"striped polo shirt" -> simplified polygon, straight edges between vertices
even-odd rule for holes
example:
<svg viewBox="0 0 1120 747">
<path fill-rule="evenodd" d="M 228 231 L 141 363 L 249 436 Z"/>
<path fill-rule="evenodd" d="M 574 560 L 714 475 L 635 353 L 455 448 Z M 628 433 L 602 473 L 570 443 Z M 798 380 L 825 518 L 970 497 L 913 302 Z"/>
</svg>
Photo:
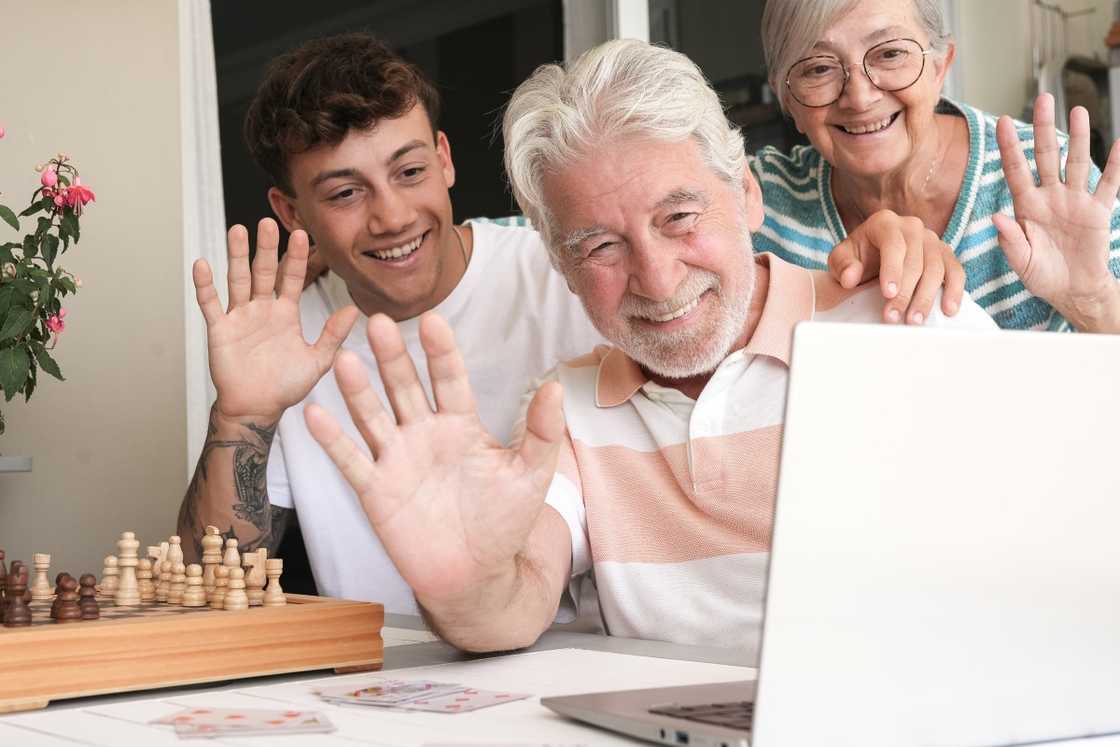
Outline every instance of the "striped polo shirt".
<svg viewBox="0 0 1120 747">
<path fill-rule="evenodd" d="M 966 290 L 1003 328 L 1070 331 L 1073 327 L 1046 302 L 1030 294 L 1009 266 L 999 244 L 992 215 L 997 212 L 1013 215 L 1013 204 L 1003 171 L 996 135 L 997 118 L 972 107 L 943 99 L 938 111 L 962 115 L 967 121 L 970 139 L 968 161 L 958 200 L 942 239 L 953 249 L 967 273 Z M 812 146 L 797 146 L 788 155 L 768 146 L 749 159 L 755 177 L 762 187 L 766 221 L 753 238 L 756 250 L 772 252 L 788 261 L 812 269 L 827 269 L 827 254 L 847 236 L 833 197 L 830 165 Z M 1109 266 L 1114 276 L 1120 277 L 1120 202 L 1112 214 Z M 1019 139 L 1036 178 L 1033 126 L 1016 120 Z M 1093 166 L 1090 177 L 1091 189 L 1095 189 L 1101 172 Z M 1069 138 L 1060 135 L 1063 170 Z"/>
<path fill-rule="evenodd" d="M 807 271 L 766 254 L 755 259 L 768 275 L 768 289 L 760 320 L 747 346 L 725 357 L 696 400 L 649 380 L 638 365 L 618 349 L 607 346 L 558 367 L 547 377 L 562 383 L 568 437 L 546 499 L 567 522 L 572 538 L 572 582 L 561 617 L 571 614 L 572 599 L 579 599 L 579 584 L 593 573 L 604 623 L 609 634 L 683 643 L 747 648 L 756 657 L 762 617 L 782 423 L 794 325 L 805 320 L 877 323 L 883 302 L 876 282 L 845 291 L 824 273 Z M 948 319 L 935 310 L 925 326 L 993 329 L 993 321 L 966 296 L 958 315 Z"/>
</svg>

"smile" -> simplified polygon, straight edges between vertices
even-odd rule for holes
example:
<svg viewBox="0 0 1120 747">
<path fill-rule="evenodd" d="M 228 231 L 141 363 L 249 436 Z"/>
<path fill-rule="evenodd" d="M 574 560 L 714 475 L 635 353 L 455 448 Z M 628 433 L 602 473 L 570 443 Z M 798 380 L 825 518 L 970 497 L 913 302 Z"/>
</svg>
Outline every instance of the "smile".
<svg viewBox="0 0 1120 747">
<path fill-rule="evenodd" d="M 698 305 L 700 298 L 698 297 L 675 310 L 662 315 L 645 315 L 641 318 L 647 319 L 654 322 L 664 323 L 681 317 L 695 309 Z"/>
<path fill-rule="evenodd" d="M 835 125 L 846 133 L 852 135 L 863 135 L 875 133 L 885 129 L 894 123 L 901 112 L 899 111 L 881 120 L 865 124 L 848 126 L 842 125 Z"/>
<path fill-rule="evenodd" d="M 398 246 L 383 250 L 372 250 L 366 253 L 377 259 L 385 261 L 398 260 L 407 257 L 416 251 L 421 245 L 429 232 L 426 232 L 405 243 Z"/>
</svg>

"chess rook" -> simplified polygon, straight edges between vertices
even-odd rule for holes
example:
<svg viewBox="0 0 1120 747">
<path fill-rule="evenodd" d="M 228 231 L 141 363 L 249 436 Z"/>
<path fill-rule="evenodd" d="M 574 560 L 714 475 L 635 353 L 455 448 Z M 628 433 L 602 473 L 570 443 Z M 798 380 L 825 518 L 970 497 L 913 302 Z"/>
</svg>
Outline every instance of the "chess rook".
<svg viewBox="0 0 1120 747">
<path fill-rule="evenodd" d="M 32 561 L 34 568 L 34 577 L 31 588 L 33 601 L 40 601 L 52 599 L 54 595 L 49 582 L 48 576 L 51 557 L 49 554 L 39 553 L 32 554 Z"/>
<path fill-rule="evenodd" d="M 137 572 L 139 543 L 131 531 L 122 532 L 121 537 L 117 544 L 119 555 L 118 559 L 119 573 L 117 587 L 113 596 L 114 603 L 119 606 L 138 606 L 141 600 L 138 583 Z"/>
</svg>

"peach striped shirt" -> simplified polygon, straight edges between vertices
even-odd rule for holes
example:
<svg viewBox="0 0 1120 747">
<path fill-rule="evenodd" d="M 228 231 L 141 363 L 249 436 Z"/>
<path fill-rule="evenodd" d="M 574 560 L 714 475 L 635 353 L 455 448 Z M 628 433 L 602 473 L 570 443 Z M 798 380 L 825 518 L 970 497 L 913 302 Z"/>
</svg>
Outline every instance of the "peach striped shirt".
<svg viewBox="0 0 1120 747">
<path fill-rule="evenodd" d="M 638 365 L 617 349 L 602 345 L 590 354 L 558 366 L 548 377 L 563 384 L 568 438 L 546 500 L 566 520 L 572 535 L 572 585 L 562 618 L 579 596 L 579 584 L 593 573 L 604 623 L 610 635 L 749 649 L 756 656 L 761 625 L 785 397 L 793 329 L 799 321 L 879 322 L 883 302 L 876 282 L 845 291 L 823 272 L 811 272 L 764 253 L 755 260 L 769 269 L 769 286 L 760 321 L 747 346 L 726 356 L 696 400 L 649 380 Z M 991 319 L 967 297 L 953 319 L 934 311 L 926 325 L 994 329 Z"/>
</svg>

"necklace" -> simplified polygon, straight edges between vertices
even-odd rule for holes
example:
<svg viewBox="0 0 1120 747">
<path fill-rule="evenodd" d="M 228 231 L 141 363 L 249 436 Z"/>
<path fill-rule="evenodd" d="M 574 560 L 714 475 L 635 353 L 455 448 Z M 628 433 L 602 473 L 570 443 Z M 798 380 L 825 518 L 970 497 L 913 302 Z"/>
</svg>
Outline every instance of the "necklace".
<svg viewBox="0 0 1120 747">
<path fill-rule="evenodd" d="M 452 227 L 462 253 L 464 264 L 464 270 L 469 265 L 470 255 L 460 232 L 459 226 L 452 226 Z"/>
<path fill-rule="evenodd" d="M 941 128 L 935 125 L 935 129 L 937 142 L 934 159 L 931 161 L 930 166 L 919 190 L 918 195 L 920 199 L 925 199 L 927 190 L 930 182 L 936 169 L 943 159 L 944 151 L 940 145 L 940 134 Z M 857 201 L 853 199 L 850 203 L 858 218 L 859 225 L 867 220 L 868 216 L 859 205 Z"/>
</svg>

